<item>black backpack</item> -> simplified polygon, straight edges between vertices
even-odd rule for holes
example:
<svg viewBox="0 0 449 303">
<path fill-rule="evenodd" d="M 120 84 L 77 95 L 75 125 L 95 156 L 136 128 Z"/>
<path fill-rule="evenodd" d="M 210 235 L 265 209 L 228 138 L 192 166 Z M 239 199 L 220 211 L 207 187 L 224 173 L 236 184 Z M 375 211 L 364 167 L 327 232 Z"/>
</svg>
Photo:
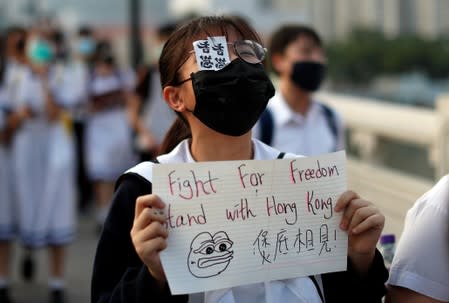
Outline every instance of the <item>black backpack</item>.
<svg viewBox="0 0 449 303">
<path fill-rule="evenodd" d="M 260 125 L 260 140 L 266 144 L 271 145 L 273 137 L 274 129 L 274 125 L 273 114 L 267 107 L 262 114 L 259 121 Z M 335 114 L 331 108 L 325 104 L 319 103 L 323 112 L 329 128 L 332 134 L 337 142 L 338 132 L 338 128 L 336 119 Z"/>
</svg>

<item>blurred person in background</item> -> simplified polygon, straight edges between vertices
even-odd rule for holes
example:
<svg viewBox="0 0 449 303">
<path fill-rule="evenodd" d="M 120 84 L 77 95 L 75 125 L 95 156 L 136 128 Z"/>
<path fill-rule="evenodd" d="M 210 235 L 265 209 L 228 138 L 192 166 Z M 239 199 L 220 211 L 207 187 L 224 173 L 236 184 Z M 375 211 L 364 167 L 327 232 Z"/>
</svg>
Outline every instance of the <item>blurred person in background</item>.
<svg viewBox="0 0 449 303">
<path fill-rule="evenodd" d="M 10 260 L 10 244 L 14 237 L 14 227 L 12 207 L 13 207 L 12 194 L 9 180 L 11 175 L 8 146 L 7 141 L 7 122 L 10 110 L 8 103 L 7 91 L 5 83 L 6 61 L 6 53 L 5 49 L 6 39 L 3 34 L 0 37 L 0 302 L 10 302 L 9 295 L 9 282 L 10 270 L 9 266 Z"/>
<path fill-rule="evenodd" d="M 129 111 L 134 107 L 132 103 L 131 93 L 134 88 L 134 74 L 127 70 L 120 68 L 113 53 L 112 47 L 109 41 L 104 40 L 97 43 L 92 69 L 89 76 L 88 86 L 89 108 L 85 140 L 86 167 L 89 179 L 93 184 L 94 193 L 97 206 L 96 220 L 98 232 L 100 231 L 109 209 L 109 205 L 112 197 L 116 178 L 137 161 L 132 144 L 132 130 Z"/>
<path fill-rule="evenodd" d="M 175 119 L 176 115 L 164 102 L 160 85 L 160 75 L 157 65 L 159 57 L 165 42 L 171 34 L 177 27 L 177 23 L 171 22 L 160 25 L 156 31 L 155 44 L 151 52 L 151 63 L 139 70 L 135 92 L 138 102 L 136 103 L 140 107 L 134 112 L 136 113 L 133 118 L 137 136 L 136 143 L 142 161 L 153 159 L 158 153 L 160 146 L 165 135 Z"/>
<path fill-rule="evenodd" d="M 272 71 L 279 77 L 276 94 L 270 101 L 268 106 L 253 131 L 253 135 L 265 143 L 283 151 L 296 153 L 308 156 L 332 152 L 344 149 L 344 129 L 341 117 L 332 109 L 326 105 L 314 99 L 313 94 L 321 86 L 326 70 L 326 58 L 321 39 L 314 29 L 303 25 L 293 24 L 282 26 L 273 32 L 269 46 L 269 54 Z"/>
<path fill-rule="evenodd" d="M 446 175 L 431 189 L 417 200 L 413 206 L 407 213 L 403 231 L 394 256 L 390 271 L 390 276 L 387 282 L 388 290 L 385 303 L 440 303 L 449 302 L 449 175 Z"/>
<path fill-rule="evenodd" d="M 26 52 L 29 63 L 29 68 L 19 86 L 17 94 L 17 105 L 26 107 L 30 114 L 21 123 L 21 127 L 16 131 L 13 142 L 15 180 L 18 203 L 18 218 L 20 238 L 25 250 L 22 262 L 22 274 L 26 280 L 32 280 L 35 270 L 35 265 L 33 253 L 36 248 L 49 247 L 49 275 L 48 284 L 50 292 L 50 302 L 64 302 L 66 246 L 73 241 L 75 230 L 75 215 L 74 206 L 75 192 L 74 149 L 70 121 L 66 116 L 61 96 L 61 77 L 54 71 L 52 63 L 55 57 L 55 49 L 48 31 L 36 27 L 28 37 L 26 47 Z"/>
<path fill-rule="evenodd" d="M 11 303 L 8 292 L 10 287 L 11 243 L 16 235 L 16 225 L 17 227 L 14 193 L 14 174 L 12 163 L 11 142 L 15 133 L 20 126 L 23 120 L 27 118 L 30 114 L 29 110 L 25 107 L 18 107 L 15 101 L 18 88 L 24 77 L 25 71 L 25 48 L 26 32 L 24 28 L 14 26 L 5 30 L 4 36 L 2 34 L 0 45 L 0 302 Z"/>
<path fill-rule="evenodd" d="M 90 27 L 86 26 L 82 26 L 78 31 L 72 43 L 69 43 L 62 32 L 57 30 L 51 35 L 56 47 L 55 67 L 54 68 L 57 78 L 59 78 L 60 87 L 59 91 L 61 94 L 60 98 L 70 116 L 73 125 L 75 142 L 76 158 L 77 194 L 78 203 L 77 204 L 81 212 L 87 211 L 91 196 L 91 187 L 86 174 L 84 151 L 84 141 L 85 121 L 87 117 L 88 95 L 88 84 L 93 57 L 96 45 L 96 40 Z"/>
</svg>

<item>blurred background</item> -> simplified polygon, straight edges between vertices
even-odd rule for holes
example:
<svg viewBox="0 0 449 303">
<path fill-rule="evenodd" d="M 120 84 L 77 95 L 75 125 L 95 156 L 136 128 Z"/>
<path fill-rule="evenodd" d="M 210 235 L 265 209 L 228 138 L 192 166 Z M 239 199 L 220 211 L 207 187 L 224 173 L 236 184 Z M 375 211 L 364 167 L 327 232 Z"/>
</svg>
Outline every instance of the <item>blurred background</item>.
<svg viewBox="0 0 449 303">
<path fill-rule="evenodd" d="M 284 23 L 304 23 L 316 29 L 323 39 L 328 60 L 328 73 L 325 84 L 316 97 L 335 108 L 343 117 L 347 130 L 349 186 L 378 204 L 387 215 L 385 232 L 400 235 L 406 209 L 441 176 L 449 172 L 449 0 L 179 0 L 0 0 L 0 32 L 13 26 L 32 27 L 38 22 L 45 22 L 51 27 L 60 31 L 63 37 L 66 58 L 76 57 L 76 44 L 80 28 L 89 26 L 96 40 L 109 40 L 117 66 L 130 73 L 138 83 L 140 67 L 156 62 L 161 45 L 160 30 L 162 26 L 175 23 L 197 15 L 218 14 L 237 14 L 247 19 L 267 42 L 273 30 Z M 91 195 L 79 202 L 77 238 L 69 247 L 67 263 L 68 302 L 88 302 L 91 271 L 98 233 L 94 232 L 96 224 Z M 21 246 L 14 247 L 12 296 L 15 302 L 46 302 L 47 257 L 44 252 L 39 252 L 35 282 L 24 282 L 19 271 Z"/>
<path fill-rule="evenodd" d="M 0 0 L 0 27 L 4 28 L 13 24 L 31 25 L 36 19 L 44 17 L 52 20 L 63 29 L 68 38 L 74 35 L 79 26 L 87 24 L 95 28 L 97 36 L 111 38 L 122 63 L 135 64 L 132 54 L 139 56 L 138 60 L 151 60 L 151 49 L 155 44 L 154 33 L 158 25 L 190 16 L 205 14 L 238 14 L 248 19 L 263 36 L 268 39 L 271 31 L 280 24 L 288 22 L 298 22 L 310 25 L 317 30 L 326 43 L 330 74 L 329 80 L 335 89 L 419 106 L 432 106 L 436 95 L 447 90 L 449 65 L 449 2 L 444 0 L 280 0 L 221 1 L 217 0 L 131 0 L 127 1 L 111 0 L 86 1 L 64 0 L 22 0 L 12 1 Z M 139 25 L 137 37 L 133 28 Z"/>
</svg>

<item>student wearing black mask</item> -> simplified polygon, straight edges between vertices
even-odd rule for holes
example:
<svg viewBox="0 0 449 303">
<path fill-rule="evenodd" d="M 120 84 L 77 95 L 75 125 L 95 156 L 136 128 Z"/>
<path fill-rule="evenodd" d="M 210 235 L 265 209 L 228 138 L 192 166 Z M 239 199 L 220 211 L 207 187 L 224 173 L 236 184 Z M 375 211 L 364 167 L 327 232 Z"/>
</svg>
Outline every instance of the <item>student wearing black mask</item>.
<svg viewBox="0 0 449 303">
<path fill-rule="evenodd" d="M 245 23 L 233 18 L 223 17 L 200 17 L 181 27 L 172 34 L 164 46 L 159 62 L 163 95 L 166 102 L 179 116 L 168 133 L 163 146 L 163 154 L 157 157 L 158 163 L 171 163 L 236 160 L 265 160 L 278 158 L 284 154 L 251 137 L 251 130 L 274 92 L 274 88 L 262 65 L 265 51 L 256 32 Z M 187 302 L 192 296 L 173 296 L 170 292 L 158 253 L 166 248 L 169 235 L 164 223 L 166 218 L 158 214 L 165 204 L 152 190 L 152 172 L 153 162 L 144 162 L 130 170 L 118 180 L 111 208 L 98 244 L 93 271 L 91 302 Z M 281 293 L 275 302 L 322 302 L 322 297 L 328 302 L 379 302 L 385 291 L 384 285 L 387 275 L 382 258 L 375 247 L 384 223 L 384 217 L 372 204 L 348 190 L 340 198 L 337 207 L 347 218 L 351 225 L 342 224 L 345 230 L 356 226 L 361 229 L 349 236 L 349 266 L 347 271 L 320 275 L 324 289 L 315 286 L 308 277 L 298 278 L 298 287 L 292 290 L 284 285 L 282 281 L 275 281 L 225 289 L 226 296 L 218 298 L 215 291 L 200 294 L 199 302 L 248 302 L 247 298 L 259 302 L 271 302 L 269 293 Z M 206 70 L 210 62 L 196 60 L 198 52 L 196 43 L 200 40 L 213 39 L 220 36 L 225 36 L 229 54 L 229 62 L 212 70 Z M 304 301 L 304 296 L 313 299 L 309 301 Z M 297 157 L 291 153 L 285 157 Z"/>
<path fill-rule="evenodd" d="M 320 37 L 312 28 L 300 25 L 283 25 L 272 34 L 269 49 L 271 66 L 273 71 L 279 78 L 277 93 L 262 116 L 260 121 L 254 130 L 254 136 L 266 143 L 278 149 L 308 156 L 326 153 L 344 149 L 344 131 L 341 118 L 334 110 L 314 99 L 313 93 L 319 89 L 325 77 L 326 69 L 326 58 Z"/>
</svg>

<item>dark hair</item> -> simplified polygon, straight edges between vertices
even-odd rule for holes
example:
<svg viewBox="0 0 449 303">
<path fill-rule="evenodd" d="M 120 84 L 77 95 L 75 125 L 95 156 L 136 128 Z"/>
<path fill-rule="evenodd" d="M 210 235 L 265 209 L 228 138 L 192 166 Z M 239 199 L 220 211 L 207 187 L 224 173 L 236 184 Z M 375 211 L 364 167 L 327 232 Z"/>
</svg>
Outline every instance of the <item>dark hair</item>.
<svg viewBox="0 0 449 303">
<path fill-rule="evenodd" d="M 176 22 L 169 22 L 162 24 L 158 27 L 156 32 L 159 37 L 167 37 L 169 36 L 177 29 L 178 25 Z"/>
<path fill-rule="evenodd" d="M 238 35 L 242 39 L 247 39 L 256 41 L 261 43 L 261 39 L 255 30 L 250 27 L 249 24 L 231 16 L 206 16 L 194 19 L 178 28 L 169 38 L 164 45 L 159 61 L 159 67 L 161 83 L 162 88 L 170 85 L 174 85 L 179 82 L 179 71 L 183 64 L 187 61 L 191 54 L 189 51 L 193 48 L 192 43 L 197 40 L 206 38 L 208 36 L 212 36 L 212 33 L 219 31 L 222 35 L 227 36 L 231 32 Z M 160 153 L 167 153 L 182 140 L 191 137 L 191 133 L 187 123 L 183 118 L 181 114 L 178 114 L 178 118 L 167 133 L 164 139 Z"/>
<path fill-rule="evenodd" d="M 20 26 L 13 25 L 13 26 L 8 27 L 5 31 L 5 37 L 8 37 L 12 35 L 17 34 L 25 36 L 26 34 L 27 33 L 25 28 Z"/>
<path fill-rule="evenodd" d="M 96 47 L 95 51 L 93 55 L 93 59 L 94 63 L 103 63 L 111 66 L 115 66 L 116 63 L 114 53 L 113 47 L 110 41 L 108 40 L 99 40 L 96 45 Z"/>
<path fill-rule="evenodd" d="M 294 41 L 300 37 L 305 37 L 311 39 L 317 46 L 322 47 L 322 41 L 317 32 L 313 29 L 305 25 L 293 24 L 289 24 L 280 27 L 272 33 L 269 45 L 269 57 L 271 62 L 271 57 L 275 54 L 283 54 L 288 46 Z M 271 63 L 271 69 L 278 75 L 278 72 Z"/>
<path fill-rule="evenodd" d="M 93 31 L 91 27 L 88 25 L 82 25 L 78 30 L 78 36 L 83 37 L 91 36 L 93 35 Z"/>
</svg>

